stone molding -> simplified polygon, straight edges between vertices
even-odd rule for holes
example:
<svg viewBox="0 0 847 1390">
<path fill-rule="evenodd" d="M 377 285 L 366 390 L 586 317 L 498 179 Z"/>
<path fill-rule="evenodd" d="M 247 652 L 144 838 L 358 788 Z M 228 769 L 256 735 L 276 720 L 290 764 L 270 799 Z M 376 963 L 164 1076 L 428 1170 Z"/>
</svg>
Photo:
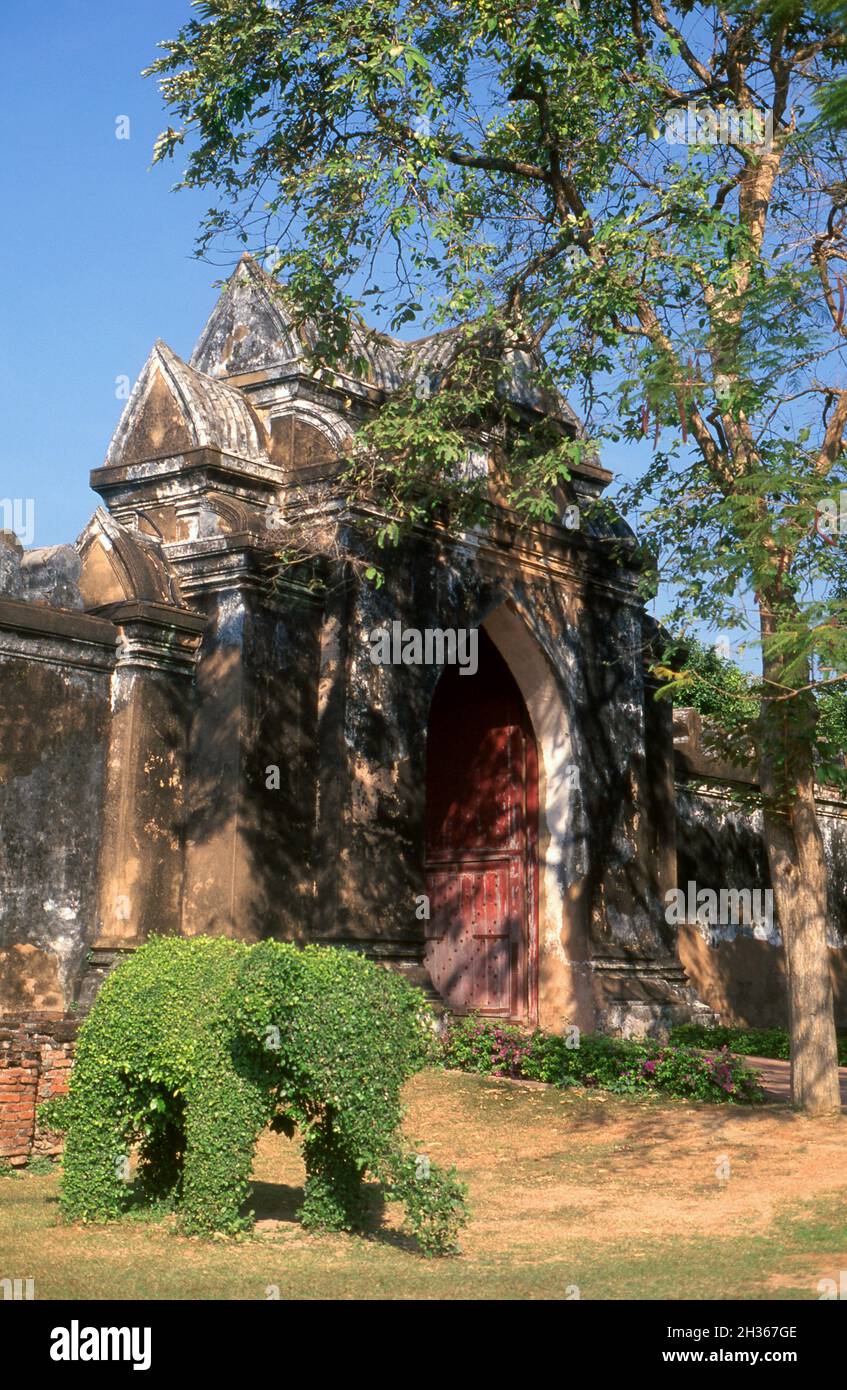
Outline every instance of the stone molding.
<svg viewBox="0 0 847 1390">
<path fill-rule="evenodd" d="M 106 619 L 72 610 L 59 609 L 18 600 L 0 598 L 0 656 L 47 662 L 59 665 L 107 671 L 114 669 L 117 657 L 117 636 L 113 624 Z"/>
</svg>

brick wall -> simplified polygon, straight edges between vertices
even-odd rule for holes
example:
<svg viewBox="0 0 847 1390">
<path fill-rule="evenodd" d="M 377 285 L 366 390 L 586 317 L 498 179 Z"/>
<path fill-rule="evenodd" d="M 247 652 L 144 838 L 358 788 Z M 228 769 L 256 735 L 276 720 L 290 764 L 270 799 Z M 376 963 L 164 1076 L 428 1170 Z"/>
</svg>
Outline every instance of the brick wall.
<svg viewBox="0 0 847 1390">
<path fill-rule="evenodd" d="M 75 1040 L 81 1022 L 74 1018 L 33 1014 L 0 1017 L 0 1159 L 18 1166 L 37 1155 L 54 1155 L 62 1150 L 61 1136 L 39 1128 L 36 1121 L 36 1109 L 43 1101 L 67 1092 Z"/>
</svg>

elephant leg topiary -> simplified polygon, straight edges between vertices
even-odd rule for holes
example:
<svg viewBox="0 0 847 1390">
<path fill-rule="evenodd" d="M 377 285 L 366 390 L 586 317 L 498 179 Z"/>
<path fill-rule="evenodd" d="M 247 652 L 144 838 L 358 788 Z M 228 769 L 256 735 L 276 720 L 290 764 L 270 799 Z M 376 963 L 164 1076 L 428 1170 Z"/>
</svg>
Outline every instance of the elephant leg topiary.
<svg viewBox="0 0 847 1390">
<path fill-rule="evenodd" d="M 326 1122 L 308 1131 L 303 1140 L 303 1153 L 306 1171 L 304 1202 L 299 1213 L 303 1223 L 308 1229 L 337 1231 L 362 1229 L 367 1207 L 365 1197 L 362 1168 L 350 1154 L 343 1138 L 333 1131 L 331 1122 Z"/>
<path fill-rule="evenodd" d="M 99 1073 L 83 1048 L 74 1066 L 71 1118 L 63 1159 L 62 1208 L 66 1216 L 75 1220 L 101 1220 L 117 1217 L 125 1210 L 131 1192 L 127 1179 L 128 1146 L 124 1140 L 124 1086 L 117 1072 Z M 85 1116 L 79 1124 L 73 1119 L 75 1111 Z"/>
<path fill-rule="evenodd" d="M 185 1149 L 184 1117 L 179 1124 L 169 1119 L 141 1142 L 139 1155 L 138 1190 L 142 1202 L 156 1203 L 161 1202 L 177 1204 L 181 1200 Z"/>
<path fill-rule="evenodd" d="M 219 1232 L 236 1233 L 251 1226 L 253 1214 L 243 1215 L 241 1210 L 250 1192 L 250 1178 L 257 1139 L 270 1118 L 269 1098 L 263 1089 L 232 1072 L 216 1079 L 213 1083 L 192 1088 L 186 1109 L 186 1148 L 181 1212 L 183 1228 L 190 1233 Z"/>
<path fill-rule="evenodd" d="M 465 1215 L 462 1189 L 452 1176 L 428 1167 L 422 1188 L 416 1160 L 399 1145 L 401 1085 L 430 1059 L 434 1036 L 422 996 L 394 974 L 349 951 L 267 941 L 253 947 L 223 939 L 160 938 L 141 948 L 107 979 L 81 1031 L 66 1113 L 68 1129 L 61 1209 L 69 1219 L 113 1219 L 129 1206 L 125 1155 L 133 1143 L 141 1149 L 136 1201 L 173 1200 L 185 1231 L 238 1233 L 253 1221 L 245 1208 L 257 1138 L 266 1126 L 289 1133 L 301 1129 L 307 1174 L 301 1218 L 310 1228 L 351 1229 L 361 1225 L 367 1204 L 366 1174 L 378 1179 L 405 1204 L 410 1224 L 428 1251 L 452 1250 Z"/>
</svg>

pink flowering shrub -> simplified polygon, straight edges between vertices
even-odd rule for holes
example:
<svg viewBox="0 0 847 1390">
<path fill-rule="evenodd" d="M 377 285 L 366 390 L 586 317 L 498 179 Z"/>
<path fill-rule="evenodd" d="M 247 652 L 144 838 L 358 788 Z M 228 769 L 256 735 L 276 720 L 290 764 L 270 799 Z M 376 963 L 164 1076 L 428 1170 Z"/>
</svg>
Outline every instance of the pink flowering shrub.
<svg viewBox="0 0 847 1390">
<path fill-rule="evenodd" d="M 517 1026 L 477 1016 L 449 1019 L 442 1040 L 442 1057 L 445 1067 L 482 1074 L 543 1081 L 560 1086 L 578 1085 L 627 1094 L 656 1089 L 678 1097 L 710 1102 L 755 1103 L 764 1099 L 757 1075 L 726 1048 L 711 1056 L 683 1046 L 584 1034 L 578 1039 L 536 1031 L 530 1033 Z"/>
<path fill-rule="evenodd" d="M 652 1076 L 657 1086 L 676 1095 L 695 1099 L 717 1101 L 725 1100 L 737 1103 L 753 1103 L 763 1098 L 757 1074 L 748 1068 L 744 1062 L 724 1047 L 715 1055 L 706 1055 L 686 1047 L 669 1045 L 660 1050 L 653 1061 Z"/>
<path fill-rule="evenodd" d="M 452 1018 L 447 1022 L 444 1040 L 444 1062 L 447 1067 L 464 1071 L 517 1078 L 523 1075 L 523 1065 L 532 1050 L 532 1036 L 514 1025 L 503 1024 L 474 1016 L 464 1018 Z"/>
</svg>

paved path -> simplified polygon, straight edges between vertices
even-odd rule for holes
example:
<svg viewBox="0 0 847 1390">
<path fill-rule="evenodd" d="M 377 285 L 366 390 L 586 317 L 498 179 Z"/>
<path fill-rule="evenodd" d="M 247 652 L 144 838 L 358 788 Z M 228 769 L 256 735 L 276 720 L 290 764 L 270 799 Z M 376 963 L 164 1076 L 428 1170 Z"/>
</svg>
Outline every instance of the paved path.
<svg viewBox="0 0 847 1390">
<path fill-rule="evenodd" d="M 761 1075 L 763 1087 L 769 1098 L 784 1103 L 790 1103 L 790 1063 L 787 1061 L 749 1056 L 745 1056 L 741 1059 Z M 847 1067 L 839 1067 L 839 1073 L 842 1102 L 842 1107 L 847 1107 Z"/>
</svg>

